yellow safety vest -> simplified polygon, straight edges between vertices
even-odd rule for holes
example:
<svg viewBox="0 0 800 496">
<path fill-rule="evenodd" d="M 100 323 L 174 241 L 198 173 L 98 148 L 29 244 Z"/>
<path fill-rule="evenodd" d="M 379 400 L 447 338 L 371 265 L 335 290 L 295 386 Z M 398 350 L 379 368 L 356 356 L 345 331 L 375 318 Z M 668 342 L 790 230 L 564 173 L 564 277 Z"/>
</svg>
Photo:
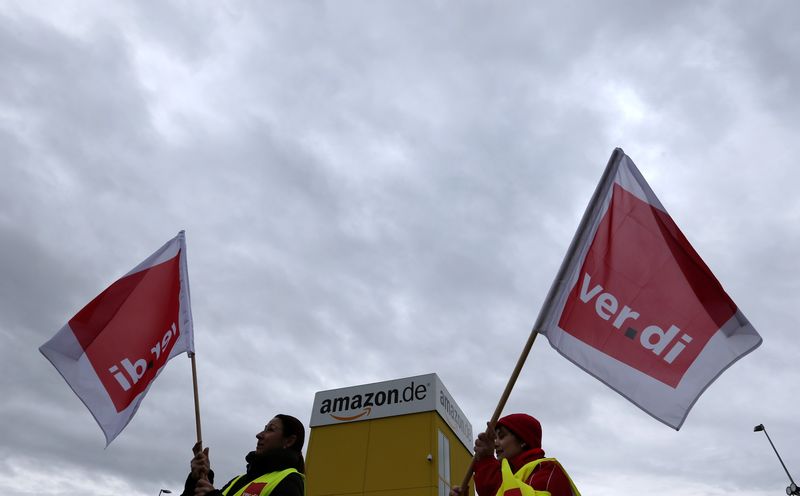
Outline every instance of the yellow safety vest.
<svg viewBox="0 0 800 496">
<path fill-rule="evenodd" d="M 229 494 L 229 491 L 243 475 L 236 477 L 222 493 L 225 496 L 268 496 L 278 484 L 287 476 L 292 473 L 299 473 L 295 468 L 289 468 L 284 470 L 276 472 L 271 472 L 263 475 L 255 479 L 233 494 Z M 304 478 L 304 475 L 300 474 Z"/>
<path fill-rule="evenodd" d="M 502 482 L 496 496 L 551 496 L 550 491 L 542 491 L 536 490 L 524 482 L 528 480 L 530 476 L 538 464 L 548 461 L 553 462 L 560 467 L 569 481 L 573 496 L 581 496 L 573 482 L 567 473 L 555 458 L 541 458 L 528 463 L 522 467 L 513 475 L 510 466 L 506 459 L 501 460 L 501 466 Z"/>
</svg>

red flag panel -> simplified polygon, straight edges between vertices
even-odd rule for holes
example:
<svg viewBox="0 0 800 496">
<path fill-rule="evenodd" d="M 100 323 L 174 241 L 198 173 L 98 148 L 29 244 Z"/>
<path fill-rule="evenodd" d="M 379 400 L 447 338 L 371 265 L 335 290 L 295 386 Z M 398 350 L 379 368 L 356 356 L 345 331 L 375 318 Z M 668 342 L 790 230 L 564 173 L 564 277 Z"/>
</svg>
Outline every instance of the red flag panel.
<svg viewBox="0 0 800 496">
<path fill-rule="evenodd" d="M 54 366 L 92 414 L 105 434 L 107 443 L 111 442 L 124 428 L 132 418 L 149 388 L 168 360 L 181 353 L 194 351 L 185 238 L 183 231 L 124 276 L 112 284 L 83 308 L 46 343 L 39 350 Z"/>
<path fill-rule="evenodd" d="M 629 157 L 618 148 L 613 154 L 582 220 L 533 331 L 545 333 L 551 345 L 564 356 L 667 425 L 679 429 L 695 402 L 706 388 L 729 366 L 761 344 L 761 338 L 727 294 L 672 219 Z"/>
<path fill-rule="evenodd" d="M 735 314 L 736 307 L 705 264 L 686 240 L 669 215 L 651 206 L 615 184 L 610 206 L 600 223 L 575 285 L 568 298 L 558 326 L 589 345 L 672 387 L 676 387 L 686 371 L 715 332 Z"/>
<path fill-rule="evenodd" d="M 178 324 L 180 278 L 179 273 L 179 253 L 170 260 L 122 278 L 114 283 L 88 304 L 69 321 L 69 325 L 119 413 L 127 408 L 136 396 L 145 390 L 165 363 L 179 335 Z"/>
</svg>

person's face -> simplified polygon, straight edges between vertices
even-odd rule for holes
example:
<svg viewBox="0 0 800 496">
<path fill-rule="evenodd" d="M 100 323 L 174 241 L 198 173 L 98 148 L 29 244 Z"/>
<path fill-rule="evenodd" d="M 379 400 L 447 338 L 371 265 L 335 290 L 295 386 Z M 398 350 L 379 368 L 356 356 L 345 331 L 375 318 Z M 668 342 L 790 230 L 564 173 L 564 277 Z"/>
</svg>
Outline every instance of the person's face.
<svg viewBox="0 0 800 496">
<path fill-rule="evenodd" d="M 280 418 L 275 417 L 265 426 L 263 431 L 259 432 L 256 436 L 258 440 L 256 448 L 256 453 L 261 454 L 274 449 L 281 449 L 287 447 L 291 444 L 288 439 L 284 437 L 283 428 L 283 423 Z"/>
<path fill-rule="evenodd" d="M 511 459 L 525 450 L 523 444 L 516 436 L 503 426 L 502 425 L 497 427 L 496 431 L 495 448 L 495 452 L 498 459 Z"/>
</svg>

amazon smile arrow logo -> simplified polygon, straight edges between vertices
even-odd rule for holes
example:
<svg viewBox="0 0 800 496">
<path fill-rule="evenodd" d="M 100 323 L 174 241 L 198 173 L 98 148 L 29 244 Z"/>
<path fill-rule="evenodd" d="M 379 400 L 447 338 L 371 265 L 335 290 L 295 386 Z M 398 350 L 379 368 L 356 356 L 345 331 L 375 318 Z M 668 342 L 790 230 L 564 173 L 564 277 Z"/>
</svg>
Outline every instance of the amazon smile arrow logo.
<svg viewBox="0 0 800 496">
<path fill-rule="evenodd" d="M 350 421 L 355 420 L 371 413 L 371 407 L 365 407 L 363 411 L 357 415 L 351 416 L 338 416 L 331 414 L 329 415 L 336 420 L 345 421 Z"/>
</svg>

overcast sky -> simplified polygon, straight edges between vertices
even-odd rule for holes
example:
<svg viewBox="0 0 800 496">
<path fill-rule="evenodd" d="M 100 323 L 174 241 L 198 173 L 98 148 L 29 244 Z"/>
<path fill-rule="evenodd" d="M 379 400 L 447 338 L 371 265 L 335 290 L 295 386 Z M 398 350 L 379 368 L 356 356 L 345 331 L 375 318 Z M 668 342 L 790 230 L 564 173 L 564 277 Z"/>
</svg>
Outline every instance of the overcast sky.
<svg viewBox="0 0 800 496">
<path fill-rule="evenodd" d="M 593 1 L 523 2 L 370 1 L 200 2 L 32 2 L 0 0 L 0 371 L 0 493 L 7 495 L 155 495 L 161 487 L 180 493 L 195 437 L 190 362 L 182 355 L 167 365 L 129 426 L 109 447 L 91 415 L 37 348 L 92 298 L 182 229 L 186 230 L 204 438 L 221 481 L 238 474 L 261 426 L 277 412 L 293 414 L 307 423 L 316 391 L 436 372 L 477 430 L 490 418 L 592 192 L 614 147 L 621 147 L 632 158 L 681 229 L 764 340 L 763 345 L 725 372 L 697 402 L 680 432 L 664 426 L 560 356 L 544 339 L 537 340 L 505 411 L 527 411 L 543 421 L 545 451 L 561 460 L 585 495 L 781 495 L 789 482 L 766 438 L 752 427 L 763 422 L 794 477 L 800 478 L 798 299 L 800 292 L 800 169 L 800 1 L 719 2 Z"/>
</svg>

